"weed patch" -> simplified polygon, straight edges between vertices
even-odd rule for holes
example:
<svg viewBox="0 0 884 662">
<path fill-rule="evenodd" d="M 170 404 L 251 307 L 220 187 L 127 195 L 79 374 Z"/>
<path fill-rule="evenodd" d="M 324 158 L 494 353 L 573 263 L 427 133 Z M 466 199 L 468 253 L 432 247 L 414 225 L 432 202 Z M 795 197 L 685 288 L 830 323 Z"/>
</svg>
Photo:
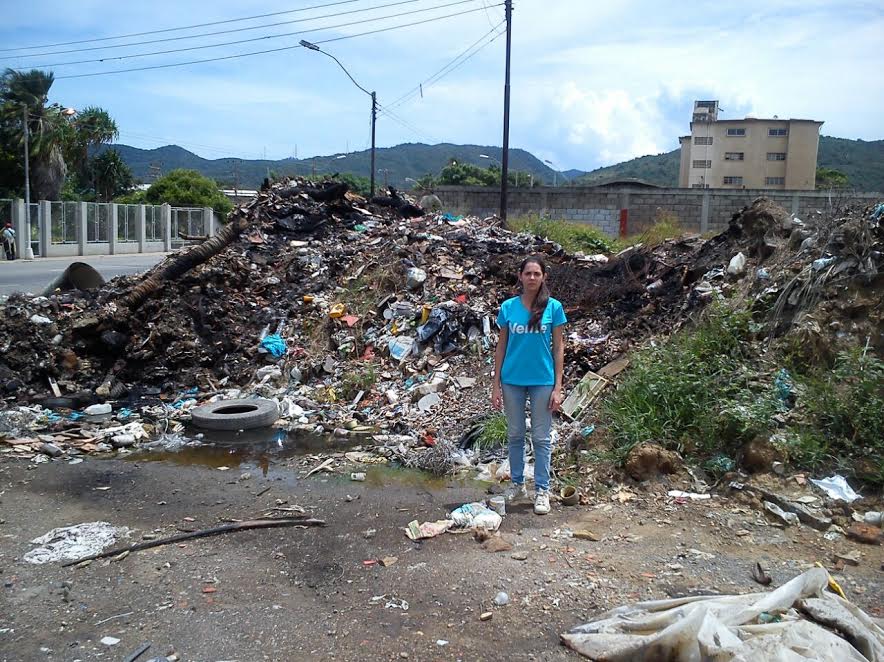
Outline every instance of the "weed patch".
<svg viewBox="0 0 884 662">
<path fill-rule="evenodd" d="M 613 252 L 615 245 L 615 241 L 601 230 L 591 225 L 560 220 L 545 219 L 535 215 L 509 221 L 511 227 L 514 231 L 527 233 L 542 237 L 562 245 L 568 252 L 581 252 L 586 254 L 607 253 Z"/>
</svg>

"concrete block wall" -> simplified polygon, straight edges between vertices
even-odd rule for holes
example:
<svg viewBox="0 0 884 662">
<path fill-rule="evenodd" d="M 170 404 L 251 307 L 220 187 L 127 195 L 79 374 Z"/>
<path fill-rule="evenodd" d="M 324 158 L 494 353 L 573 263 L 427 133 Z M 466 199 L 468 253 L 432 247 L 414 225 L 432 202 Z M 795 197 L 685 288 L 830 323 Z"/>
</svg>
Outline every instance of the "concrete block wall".
<svg viewBox="0 0 884 662">
<path fill-rule="evenodd" d="M 535 214 L 551 218 L 592 224 L 612 236 L 621 235 L 620 218 L 621 210 L 626 210 L 626 235 L 637 235 L 653 224 L 660 215 L 673 215 L 685 230 L 691 232 L 718 232 L 726 228 L 733 214 L 762 196 L 772 200 L 800 218 L 807 217 L 818 211 L 825 212 L 850 200 L 867 203 L 884 200 L 883 193 L 834 193 L 823 191 L 781 191 L 761 189 L 655 189 L 626 187 L 615 190 L 595 187 L 565 187 L 559 188 L 540 187 L 531 189 L 521 188 L 510 189 L 508 197 L 508 216 L 513 218 Z M 442 201 L 446 211 L 469 215 L 488 216 L 499 212 L 500 190 L 481 187 L 464 187 L 442 186 L 434 191 Z"/>
</svg>

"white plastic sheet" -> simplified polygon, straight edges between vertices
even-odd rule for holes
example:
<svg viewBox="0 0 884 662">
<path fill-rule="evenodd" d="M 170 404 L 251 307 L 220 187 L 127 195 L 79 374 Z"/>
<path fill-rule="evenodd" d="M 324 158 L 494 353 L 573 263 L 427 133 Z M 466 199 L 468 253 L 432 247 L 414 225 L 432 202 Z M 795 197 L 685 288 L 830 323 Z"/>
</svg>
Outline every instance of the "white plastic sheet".
<svg viewBox="0 0 884 662">
<path fill-rule="evenodd" d="M 637 662 L 641 660 L 666 660 L 670 662 L 699 662 L 708 660 L 718 662 L 884 662 L 884 629 L 856 606 L 827 591 L 828 572 L 821 568 L 813 568 L 772 592 L 741 595 L 700 596 L 647 602 L 617 608 L 561 636 L 565 645 L 593 660 L 608 662 Z M 780 617 L 781 622 L 769 622 L 763 615 Z M 846 633 L 848 638 L 839 637 L 834 631 Z"/>
<path fill-rule="evenodd" d="M 130 530 L 125 527 L 115 527 L 108 522 L 98 521 L 54 529 L 30 542 L 41 546 L 26 553 L 23 557 L 24 561 L 34 564 L 43 564 L 51 562 L 74 560 L 100 552 L 113 543 L 119 538 L 128 536 Z"/>
<path fill-rule="evenodd" d="M 827 478 L 819 479 L 811 479 L 812 483 L 824 491 L 830 498 L 843 500 L 849 503 L 862 497 L 861 495 L 854 491 L 843 476 L 838 475 L 834 475 Z"/>
</svg>

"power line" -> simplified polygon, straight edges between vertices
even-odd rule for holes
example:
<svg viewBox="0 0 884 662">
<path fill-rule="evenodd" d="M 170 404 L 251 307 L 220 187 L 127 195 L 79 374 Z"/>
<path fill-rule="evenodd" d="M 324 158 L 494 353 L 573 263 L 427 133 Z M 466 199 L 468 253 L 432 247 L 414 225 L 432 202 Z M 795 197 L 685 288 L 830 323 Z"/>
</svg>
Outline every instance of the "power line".
<svg viewBox="0 0 884 662">
<path fill-rule="evenodd" d="M 264 54 L 280 52 L 302 48 L 300 44 L 238 54 L 204 59 L 125 69 L 61 76 L 55 77 L 55 80 L 83 78 L 134 72 L 178 67 L 219 61 L 223 61 Z M 320 44 L 331 43 L 395 30 L 430 23 L 437 21 L 483 11 L 481 7 L 403 24 L 386 27 L 364 32 L 321 40 L 313 43 Z"/>
<path fill-rule="evenodd" d="M 187 146 L 199 149 L 202 151 L 207 151 L 227 155 L 239 151 L 233 148 L 214 145 L 210 145 L 188 141 L 181 141 L 164 137 L 150 135 L 129 131 L 121 131 L 119 137 L 133 139 L 139 141 L 147 141 L 169 145 Z M 255 158 L 259 158 L 261 154 L 249 152 L 250 156 Z"/>
<path fill-rule="evenodd" d="M 420 137 L 428 139 L 430 141 L 438 141 L 437 137 L 425 133 L 396 114 L 389 110 L 389 109 L 379 105 L 381 115 L 385 116 L 412 132 Z"/>
<path fill-rule="evenodd" d="M 88 43 L 92 43 L 172 32 L 232 23 L 249 20 L 254 20 L 276 16 L 319 9 L 362 1 L 363 0 L 338 0 L 340 1 L 307 7 L 244 17 L 178 27 L 154 30 L 107 37 L 40 45 L 0 49 L 0 52 L 6 52 L 22 50 L 32 50 Z"/>
<path fill-rule="evenodd" d="M 247 39 L 167 50 L 107 57 L 85 60 L 45 64 L 39 65 L 46 68 L 131 59 L 158 55 L 162 55 L 208 49 L 292 36 L 298 36 L 311 33 L 391 19 L 399 18 L 406 16 L 469 3 L 474 0 L 457 0 L 445 4 L 378 17 L 369 18 L 299 31 L 272 35 L 264 35 Z M 25 68 L 18 68 L 22 72 Z"/>
<path fill-rule="evenodd" d="M 0 59 L 17 59 L 102 50 L 131 47 L 135 46 L 176 41 L 197 39 L 213 36 L 250 31 L 312 21 L 322 19 L 373 11 L 406 4 L 412 4 L 423 0 L 399 0 L 396 2 L 359 9 L 273 23 L 211 32 L 119 44 L 48 52 L 22 55 L 7 56 Z M 78 64 L 84 62 L 94 62 L 103 60 L 85 60 L 87 61 L 64 63 L 68 64 Z M 53 64 L 41 66 L 59 66 Z M 102 59 L 114 59 L 111 57 Z"/>
<path fill-rule="evenodd" d="M 475 47 L 501 26 L 504 22 L 500 22 L 491 32 L 487 33 L 469 47 L 441 69 L 424 81 L 389 104 L 387 108 L 395 108 L 406 103 L 418 93 L 422 94 L 423 88 L 431 86 L 460 67 L 505 33 L 497 33 L 490 39 L 477 48 Z"/>
</svg>

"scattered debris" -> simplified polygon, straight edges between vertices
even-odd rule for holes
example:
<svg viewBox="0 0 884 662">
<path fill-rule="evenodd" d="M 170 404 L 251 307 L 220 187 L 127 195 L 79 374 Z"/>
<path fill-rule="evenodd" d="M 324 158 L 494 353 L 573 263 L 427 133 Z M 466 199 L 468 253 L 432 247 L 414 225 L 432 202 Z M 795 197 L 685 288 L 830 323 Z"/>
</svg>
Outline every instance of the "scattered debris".
<svg viewBox="0 0 884 662">
<path fill-rule="evenodd" d="M 29 563 L 38 564 L 79 559 L 76 563 L 90 557 L 97 558 L 96 554 L 122 537 L 128 537 L 130 530 L 125 527 L 116 527 L 105 521 L 97 521 L 66 527 L 56 528 L 30 542 L 41 546 L 24 554 L 23 560 Z M 119 552 L 107 553 L 108 557 Z"/>
<path fill-rule="evenodd" d="M 286 527 L 302 527 L 325 526 L 325 521 L 311 518 L 305 517 L 289 517 L 270 519 L 247 520 L 228 524 L 208 529 L 180 534 L 161 539 L 150 540 L 134 544 L 126 548 L 110 550 L 105 552 L 94 553 L 63 564 L 65 567 L 97 559 L 114 556 L 126 552 L 132 552 L 180 542 L 186 540 L 206 537 L 244 530 Z"/>
<path fill-rule="evenodd" d="M 771 592 L 741 595 L 701 596 L 646 602 L 616 608 L 562 635 L 565 645 L 591 659 L 617 660 L 654 658 L 682 662 L 698 659 L 717 659 L 721 657 L 750 660 L 777 659 L 786 651 L 795 659 L 816 660 L 820 662 L 842 662 L 846 660 L 877 660 L 884 650 L 884 634 L 871 618 L 857 607 L 826 592 L 830 577 L 824 568 L 813 568 Z M 789 627 L 783 627 L 772 615 L 789 614 Z M 850 634 L 845 638 L 840 637 L 841 632 Z"/>
</svg>

